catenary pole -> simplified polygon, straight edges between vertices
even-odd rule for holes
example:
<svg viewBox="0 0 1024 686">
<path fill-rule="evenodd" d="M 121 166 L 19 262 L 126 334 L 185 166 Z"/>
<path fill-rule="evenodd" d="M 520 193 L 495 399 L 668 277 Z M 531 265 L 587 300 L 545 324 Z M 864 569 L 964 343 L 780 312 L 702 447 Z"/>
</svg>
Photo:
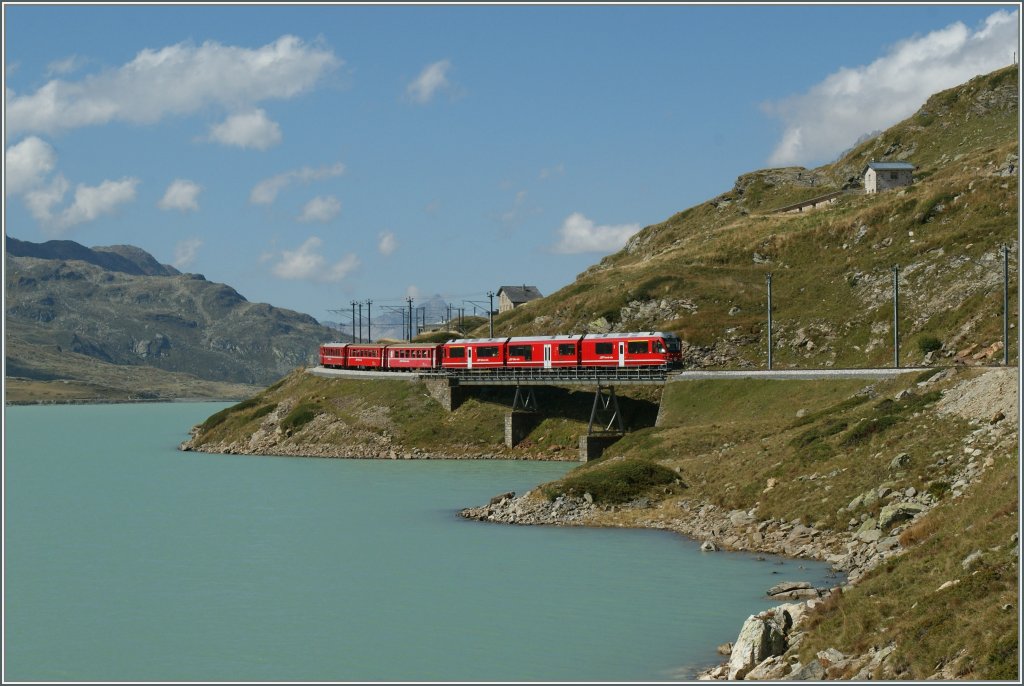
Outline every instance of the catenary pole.
<svg viewBox="0 0 1024 686">
<path fill-rule="evenodd" d="M 1003 245 L 1003 266 L 1004 278 L 1003 301 L 1003 365 L 1008 367 L 1009 357 L 1009 340 L 1008 336 L 1009 328 L 1009 263 L 1008 256 L 1009 250 L 1008 246 Z"/>
<path fill-rule="evenodd" d="M 893 303 L 894 307 L 893 314 L 894 321 L 893 326 L 894 356 L 894 368 L 900 368 L 899 341 L 899 269 L 898 265 L 893 265 Z"/>
<path fill-rule="evenodd" d="M 772 275 L 769 271 L 766 278 L 767 284 L 767 310 L 768 324 L 767 333 L 768 371 L 772 370 Z"/>
</svg>

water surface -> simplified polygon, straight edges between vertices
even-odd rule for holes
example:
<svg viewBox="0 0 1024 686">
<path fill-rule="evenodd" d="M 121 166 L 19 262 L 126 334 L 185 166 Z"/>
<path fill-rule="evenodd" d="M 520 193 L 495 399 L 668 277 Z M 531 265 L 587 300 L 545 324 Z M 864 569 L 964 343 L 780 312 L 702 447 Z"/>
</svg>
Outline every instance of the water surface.
<svg viewBox="0 0 1024 686">
<path fill-rule="evenodd" d="M 693 677 L 696 669 L 718 661 L 713 646 L 734 639 L 745 617 L 771 605 L 762 592 L 784 578 L 826 583 L 824 565 L 732 553 L 701 553 L 697 543 L 668 532 L 496 525 L 462 520 L 455 513 L 507 489 L 521 493 L 570 469 L 574 464 L 500 461 L 380 461 L 211 455 L 176 451 L 190 427 L 225 405 L 212 403 L 17 407 L 6 408 L 5 483 L 5 676 L 7 680 L 135 681 L 646 681 Z"/>
</svg>

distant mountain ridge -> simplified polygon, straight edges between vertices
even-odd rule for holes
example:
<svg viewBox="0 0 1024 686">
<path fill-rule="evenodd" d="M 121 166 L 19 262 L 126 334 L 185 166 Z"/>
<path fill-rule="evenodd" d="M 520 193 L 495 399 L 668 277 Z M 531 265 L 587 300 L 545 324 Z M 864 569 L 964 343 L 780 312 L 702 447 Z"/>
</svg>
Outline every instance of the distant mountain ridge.
<svg viewBox="0 0 1024 686">
<path fill-rule="evenodd" d="M 108 364 L 151 367 L 170 372 L 183 372 L 202 380 L 265 385 L 273 382 L 296 367 L 314 363 L 319 343 L 339 339 L 339 334 L 308 315 L 259 303 L 252 303 L 228 285 L 208 281 L 200 274 L 182 274 L 136 246 L 124 245 L 89 248 L 68 240 L 34 243 L 7 237 L 5 264 L 6 309 L 5 314 L 6 359 L 8 375 L 40 380 L 94 378 L 93 372 L 85 369 L 90 358 Z M 73 366 L 67 353 L 75 353 Z"/>
<path fill-rule="evenodd" d="M 42 243 L 33 243 L 6 236 L 6 254 L 18 257 L 32 257 L 40 259 L 63 260 L 77 260 L 93 264 L 107 270 L 137 275 L 158 275 L 169 276 L 181 274 L 173 266 L 161 264 L 147 252 L 134 246 L 126 245 L 100 246 L 89 248 L 71 240 L 53 240 Z"/>
</svg>

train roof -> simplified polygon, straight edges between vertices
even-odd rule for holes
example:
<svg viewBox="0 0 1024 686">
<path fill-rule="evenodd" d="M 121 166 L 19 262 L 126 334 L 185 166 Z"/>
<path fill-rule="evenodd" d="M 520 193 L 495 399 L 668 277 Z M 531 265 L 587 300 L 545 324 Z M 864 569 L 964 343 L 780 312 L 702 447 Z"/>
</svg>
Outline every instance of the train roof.
<svg viewBox="0 0 1024 686">
<path fill-rule="evenodd" d="M 536 342 L 549 341 L 577 341 L 583 337 L 583 334 L 564 334 L 562 335 L 540 336 L 529 336 L 513 337 L 508 339 L 508 343 Z"/>
<path fill-rule="evenodd" d="M 499 338 L 486 338 L 464 339 L 455 339 L 447 342 L 447 345 L 463 345 L 470 344 L 493 343 L 504 343 L 509 340 L 508 337 L 503 337 Z"/>
<path fill-rule="evenodd" d="M 350 342 L 328 342 L 320 344 L 323 348 L 325 346 L 340 347 L 350 345 Z"/>
<path fill-rule="evenodd" d="M 652 331 L 644 332 L 614 332 L 599 334 L 586 334 L 586 338 L 590 339 L 609 338 L 644 337 L 679 338 L 676 334 L 670 332 Z"/>
<path fill-rule="evenodd" d="M 433 343 L 415 342 L 411 343 L 405 342 L 393 342 L 385 344 L 387 348 L 435 348 L 444 344 L 439 343 Z"/>
</svg>

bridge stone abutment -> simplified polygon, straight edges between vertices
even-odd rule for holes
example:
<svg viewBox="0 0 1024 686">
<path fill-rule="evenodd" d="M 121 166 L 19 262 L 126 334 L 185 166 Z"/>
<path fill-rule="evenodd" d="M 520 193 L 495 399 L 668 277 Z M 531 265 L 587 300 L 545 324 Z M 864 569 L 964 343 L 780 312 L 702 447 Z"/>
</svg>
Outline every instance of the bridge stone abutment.
<svg viewBox="0 0 1024 686">
<path fill-rule="evenodd" d="M 442 405 L 446 411 L 451 412 L 457 409 L 462 403 L 465 398 L 465 393 L 464 389 L 460 387 L 458 379 L 447 377 L 429 378 L 423 380 L 430 395 Z"/>
<path fill-rule="evenodd" d="M 610 434 L 591 434 L 581 435 L 579 439 L 579 458 L 580 462 L 586 462 L 595 460 L 600 458 L 604 450 L 622 438 L 623 434 L 614 433 Z"/>
<path fill-rule="evenodd" d="M 511 411 L 506 413 L 505 418 L 505 445 L 509 448 L 513 448 L 526 438 L 533 429 L 541 420 L 541 416 L 535 412 Z"/>
</svg>

